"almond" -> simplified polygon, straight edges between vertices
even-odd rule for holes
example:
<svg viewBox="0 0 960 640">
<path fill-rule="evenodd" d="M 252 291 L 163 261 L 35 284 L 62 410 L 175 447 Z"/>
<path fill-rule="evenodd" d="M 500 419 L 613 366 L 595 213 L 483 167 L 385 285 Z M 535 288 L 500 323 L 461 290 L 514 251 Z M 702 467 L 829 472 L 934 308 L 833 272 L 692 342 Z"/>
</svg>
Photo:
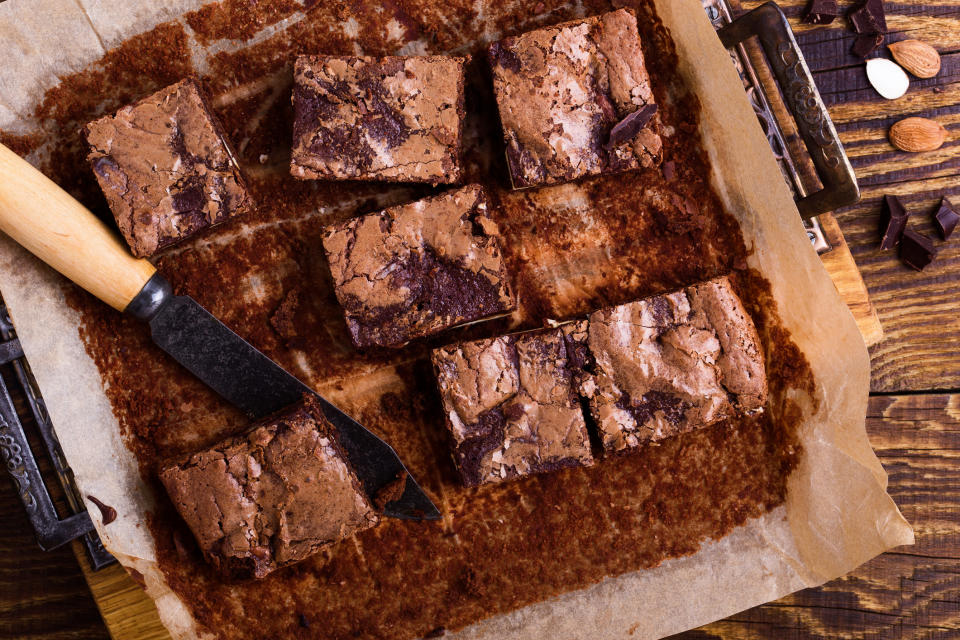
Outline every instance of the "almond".
<svg viewBox="0 0 960 640">
<path fill-rule="evenodd" d="M 947 130 L 939 123 L 929 119 L 918 117 L 909 117 L 894 124 L 889 131 L 889 141 L 898 149 L 909 152 L 919 152 L 936 150 L 945 142 L 947 135 Z"/>
<path fill-rule="evenodd" d="M 913 39 L 889 44 L 888 48 L 896 61 L 908 71 L 918 78 L 931 78 L 937 75 L 941 68 L 941 59 L 939 53 L 931 46 L 921 41 Z"/>
</svg>

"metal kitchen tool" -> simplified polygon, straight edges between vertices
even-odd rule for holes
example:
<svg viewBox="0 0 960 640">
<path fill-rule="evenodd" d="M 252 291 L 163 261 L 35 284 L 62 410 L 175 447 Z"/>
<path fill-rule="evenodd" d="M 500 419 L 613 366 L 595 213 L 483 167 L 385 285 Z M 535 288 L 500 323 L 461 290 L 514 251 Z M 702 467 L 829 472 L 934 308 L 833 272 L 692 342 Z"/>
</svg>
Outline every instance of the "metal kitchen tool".
<svg viewBox="0 0 960 640">
<path fill-rule="evenodd" d="M 852 170 L 786 21 L 779 9 L 770 2 L 747 14 L 732 27 L 733 13 L 727 0 L 703 0 L 704 10 L 730 51 L 731 57 L 787 182 L 797 198 L 808 236 L 819 254 L 831 249 L 815 216 L 857 201 L 859 194 Z M 11 357 L 29 401 L 37 425 L 59 480 L 66 490 L 68 506 L 78 517 L 60 520 L 52 509 L 36 507 L 48 494 L 38 473 L 28 472 L 38 468 L 24 432 L 26 421 L 18 419 L 15 412 L 0 412 L 4 423 L 0 427 L 0 450 L 21 496 L 41 546 L 48 548 L 66 541 L 72 536 L 82 535 L 94 568 L 105 566 L 113 559 L 101 544 L 90 519 L 85 513 L 69 469 L 59 450 L 54 432 L 22 352 L 12 343 L 2 342 L 0 346 L 0 364 L 4 361 L 4 354 Z M 774 52 L 770 63 L 781 66 L 777 78 L 786 78 L 793 99 L 786 101 L 798 129 L 806 131 L 803 140 L 807 153 L 801 156 L 779 123 L 770 102 L 781 98 L 769 94 L 748 54 L 745 41 L 761 29 L 765 31 L 766 50 Z M 819 178 L 826 187 L 816 199 L 808 199 L 809 187 L 804 185 L 803 170 L 815 157 L 820 157 L 827 179 Z M 160 306 L 154 296 L 164 299 L 170 294 L 166 286 L 158 280 L 152 282 L 139 312 L 143 317 Z M 300 382 L 280 370 L 277 386 L 293 397 L 303 390 Z M 0 312 L 0 340 L 9 341 L 16 337 L 11 324 Z M 248 406 L 250 413 L 261 413 L 266 407 Z M 186 349 L 185 344 L 169 346 Z M 0 409 L 3 395 L 0 387 Z"/>
<path fill-rule="evenodd" d="M 213 317 L 189 297 L 174 296 L 170 285 L 148 261 L 134 258 L 111 230 L 57 185 L 4 146 L 0 145 L 0 172 L 6 178 L 0 186 L 0 229 L 43 261 L 103 301 L 150 324 L 154 342 L 229 401 L 256 419 L 297 402 L 304 393 L 315 393 Z M 415 520 L 439 519 L 439 511 L 413 479 L 391 447 L 327 401 L 317 395 L 326 418 L 338 429 L 342 447 L 372 501 L 377 502 L 377 494 L 405 476 L 405 487 L 401 496 L 385 505 L 384 516 Z"/>
</svg>

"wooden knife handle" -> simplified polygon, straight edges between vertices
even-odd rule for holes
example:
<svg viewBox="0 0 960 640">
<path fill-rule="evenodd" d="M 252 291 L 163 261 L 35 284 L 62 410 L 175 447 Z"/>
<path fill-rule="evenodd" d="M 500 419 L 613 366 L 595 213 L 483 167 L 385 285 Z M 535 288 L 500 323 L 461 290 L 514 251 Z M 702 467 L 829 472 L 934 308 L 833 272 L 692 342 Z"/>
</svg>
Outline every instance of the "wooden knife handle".
<svg viewBox="0 0 960 640">
<path fill-rule="evenodd" d="M 0 143 L 0 229 L 36 256 L 81 287 L 116 309 L 123 311 L 157 270 L 147 260 L 134 258 L 120 238 L 86 208 L 57 185 L 5 146 Z"/>
</svg>

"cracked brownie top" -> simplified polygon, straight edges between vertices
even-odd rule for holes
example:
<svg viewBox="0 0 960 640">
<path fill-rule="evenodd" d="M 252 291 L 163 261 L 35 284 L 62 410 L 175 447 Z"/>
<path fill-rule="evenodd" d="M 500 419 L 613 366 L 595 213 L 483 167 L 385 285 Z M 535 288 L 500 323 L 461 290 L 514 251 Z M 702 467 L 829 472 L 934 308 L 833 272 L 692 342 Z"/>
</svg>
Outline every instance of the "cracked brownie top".
<svg viewBox="0 0 960 640">
<path fill-rule="evenodd" d="M 434 349 L 432 355 L 447 421 L 454 444 L 454 458 L 465 485 L 472 486 L 573 466 L 593 464 L 590 443 L 569 365 L 564 335 L 561 329 L 531 331 Z"/>
<path fill-rule="evenodd" d="M 464 58 L 429 56 L 372 58 L 363 57 L 300 56 L 295 63 L 293 101 L 295 112 L 291 174 L 306 179 L 351 179 L 407 182 L 454 183 L 460 180 L 461 129 L 464 112 Z"/>
<path fill-rule="evenodd" d="M 717 422 L 738 413 L 762 409 L 767 391 L 764 358 L 756 329 L 726 276 L 673 292 L 594 312 L 587 321 L 564 326 L 573 351 L 577 352 L 581 393 L 587 398 L 606 450 L 622 450 Z"/>
<path fill-rule="evenodd" d="M 252 206 L 240 169 L 215 117 L 209 108 L 197 80 L 186 79 L 86 126 L 85 135 L 91 149 L 88 158 L 120 229 L 134 255 L 145 258 L 203 229 L 222 222 Z"/>
<path fill-rule="evenodd" d="M 495 91 L 505 138 L 507 159 L 514 188 L 561 183 L 583 176 L 653 166 L 661 161 L 662 144 L 658 133 L 659 121 L 641 49 L 635 14 L 630 9 L 622 9 L 597 16 L 548 27 L 505 39 L 490 46 L 488 55 L 492 68 Z"/>
<path fill-rule="evenodd" d="M 357 346 L 401 346 L 413 338 L 429 335 L 450 327 L 508 312 L 514 308 L 514 300 L 501 253 L 499 228 L 487 214 L 488 205 L 483 187 L 471 185 L 411 203 L 360 217 L 329 227 L 324 234 L 323 243 L 328 257 L 337 297 L 343 309 L 353 342 Z"/>
<path fill-rule="evenodd" d="M 260 422 L 247 433 L 224 441 L 163 470 L 160 477 L 177 509 L 189 526 L 208 561 L 225 574 L 237 577 L 263 577 L 278 567 L 302 560 L 325 546 L 376 524 L 379 519 L 339 447 L 334 430 L 313 398 L 308 396 L 302 403 L 281 414 Z"/>
</svg>

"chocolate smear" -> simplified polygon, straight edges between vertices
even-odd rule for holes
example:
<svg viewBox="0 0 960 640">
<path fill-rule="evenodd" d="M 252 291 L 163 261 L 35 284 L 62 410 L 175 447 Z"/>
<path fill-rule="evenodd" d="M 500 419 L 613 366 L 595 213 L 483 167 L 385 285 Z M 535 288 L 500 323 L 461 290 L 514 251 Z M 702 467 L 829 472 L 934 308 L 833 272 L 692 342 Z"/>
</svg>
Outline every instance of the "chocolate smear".
<svg viewBox="0 0 960 640">
<path fill-rule="evenodd" d="M 888 250 L 894 248 L 900 241 L 906 225 L 909 214 L 896 196 L 886 195 L 883 201 L 883 225 L 882 230 L 883 234 L 880 246 L 880 250 Z"/>
<path fill-rule="evenodd" d="M 92 495 L 87 495 L 87 499 L 97 506 L 101 512 L 102 522 L 105 525 L 109 524 L 116 520 L 117 516 L 117 510 L 111 506 L 107 505 Z"/>
<path fill-rule="evenodd" d="M 951 235 L 960 221 L 960 215 L 945 195 L 941 200 L 939 208 L 935 216 L 936 223 L 944 240 L 948 239 Z"/>
<path fill-rule="evenodd" d="M 909 229 L 905 229 L 900 244 L 899 254 L 902 261 L 909 266 L 918 271 L 921 271 L 932 261 L 936 254 L 932 240 L 926 236 Z"/>
<path fill-rule="evenodd" d="M 636 136 L 642 129 L 648 125 L 657 111 L 657 104 L 648 104 L 633 112 L 626 116 L 611 129 L 608 141 L 604 148 L 608 151 L 620 144 L 630 140 Z"/>
<path fill-rule="evenodd" d="M 839 10 L 837 0 L 810 0 L 805 11 L 803 19 L 803 23 L 818 25 L 824 25 L 832 23 L 839 14 Z"/>
</svg>

